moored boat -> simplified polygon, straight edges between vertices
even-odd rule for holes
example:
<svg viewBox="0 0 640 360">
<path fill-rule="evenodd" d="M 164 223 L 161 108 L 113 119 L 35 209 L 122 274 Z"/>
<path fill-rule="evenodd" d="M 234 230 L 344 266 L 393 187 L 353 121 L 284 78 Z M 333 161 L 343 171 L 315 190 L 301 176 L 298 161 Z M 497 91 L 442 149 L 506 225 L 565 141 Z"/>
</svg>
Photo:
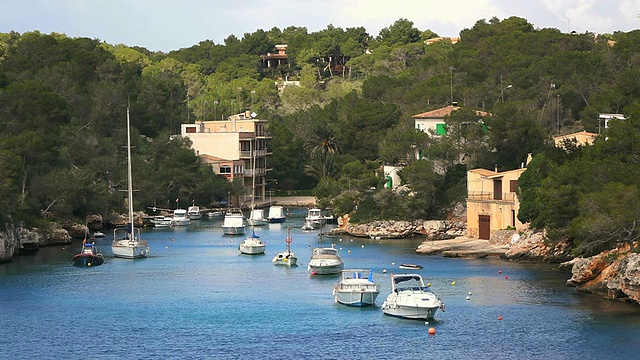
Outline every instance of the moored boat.
<svg viewBox="0 0 640 360">
<path fill-rule="evenodd" d="M 127 171 L 128 179 L 128 224 L 122 228 L 115 228 L 112 246 L 113 257 L 133 259 L 146 257 L 150 250 L 147 241 L 141 239 L 140 229 L 134 227 L 133 206 L 132 168 L 131 157 L 130 120 L 129 119 L 129 108 L 127 108 L 127 160 L 128 167 Z"/>
<path fill-rule="evenodd" d="M 189 207 L 187 211 L 187 217 L 191 220 L 198 220 L 202 218 L 202 214 L 201 214 L 199 206 L 193 205 Z"/>
<path fill-rule="evenodd" d="M 419 274 L 400 274 L 391 276 L 392 287 L 391 294 L 388 295 L 382 306 L 383 313 L 387 315 L 412 319 L 421 319 L 426 320 L 434 318 L 436 312 L 439 308 L 444 312 L 445 308 L 444 304 L 438 296 L 432 292 L 429 286 L 425 286 L 423 279 Z"/>
<path fill-rule="evenodd" d="M 188 226 L 190 223 L 190 219 L 187 214 L 187 210 L 183 209 L 175 209 L 173 212 L 173 216 L 171 219 L 171 225 L 174 226 Z"/>
<path fill-rule="evenodd" d="M 325 224 L 326 220 L 322 213 L 321 209 L 317 208 L 312 208 L 308 210 L 308 213 L 305 219 L 307 224 L 308 223 L 311 225 L 315 228 Z"/>
<path fill-rule="evenodd" d="M 277 253 L 272 260 L 272 263 L 276 265 L 297 266 L 297 258 L 295 254 L 291 251 L 290 246 L 293 240 L 290 234 L 290 227 L 287 230 L 287 237 L 285 238 L 286 246 L 286 250 L 282 252 Z"/>
<path fill-rule="evenodd" d="M 269 223 L 281 223 L 285 221 L 286 217 L 284 213 L 284 209 L 282 206 L 278 205 L 273 205 L 269 207 L 267 219 Z"/>
<path fill-rule="evenodd" d="M 362 269 L 344 269 L 341 273 L 341 280 L 334 286 L 333 293 L 336 302 L 346 305 L 359 307 L 375 305 L 375 301 L 380 292 L 379 285 L 375 284 L 373 280 L 373 271 Z"/>
<path fill-rule="evenodd" d="M 248 220 L 249 225 L 254 226 L 262 226 L 267 224 L 268 222 L 266 218 L 264 216 L 264 210 L 262 209 L 252 209 Z"/>
<path fill-rule="evenodd" d="M 104 258 L 102 254 L 98 250 L 94 243 L 87 243 L 85 238 L 85 240 L 83 240 L 81 252 L 73 256 L 73 265 L 76 266 L 85 267 L 98 266 L 104 263 Z"/>
<path fill-rule="evenodd" d="M 338 250 L 333 247 L 320 247 L 312 249 L 312 256 L 308 265 L 308 271 L 313 275 L 324 275 L 339 274 L 345 266 L 340 256 Z"/>
<path fill-rule="evenodd" d="M 171 218 L 169 217 L 162 216 L 158 215 L 160 216 L 154 216 L 150 221 L 156 228 L 167 227 L 171 226 Z"/>
<path fill-rule="evenodd" d="M 224 235 L 242 235 L 245 233 L 244 216 L 242 212 L 239 208 L 229 208 L 225 213 L 222 227 Z"/>
<path fill-rule="evenodd" d="M 401 269 L 405 269 L 418 270 L 423 269 L 423 266 L 417 264 L 403 263 L 405 264 L 400 264 L 398 267 Z"/>
<path fill-rule="evenodd" d="M 261 238 L 254 233 L 256 232 L 252 232 L 252 235 L 247 237 L 241 242 L 239 246 L 239 250 L 241 254 L 252 255 L 265 254 L 266 244 L 260 239 Z"/>
</svg>

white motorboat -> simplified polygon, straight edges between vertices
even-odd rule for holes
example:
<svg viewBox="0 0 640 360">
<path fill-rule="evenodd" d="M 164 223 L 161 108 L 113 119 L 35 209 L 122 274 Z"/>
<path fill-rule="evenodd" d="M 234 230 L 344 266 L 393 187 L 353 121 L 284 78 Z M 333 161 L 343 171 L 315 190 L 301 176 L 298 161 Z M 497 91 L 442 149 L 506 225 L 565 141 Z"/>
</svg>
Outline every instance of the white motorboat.
<svg viewBox="0 0 640 360">
<path fill-rule="evenodd" d="M 171 217 L 159 216 L 155 216 L 150 220 L 154 225 L 154 227 L 158 228 L 165 227 L 169 227 L 171 224 Z"/>
<path fill-rule="evenodd" d="M 305 221 L 305 222 L 301 228 L 302 230 L 307 231 L 314 230 L 315 227 L 313 223 L 309 221 Z"/>
<path fill-rule="evenodd" d="M 290 245 L 292 242 L 292 238 L 290 234 L 290 227 L 287 230 L 287 236 L 285 240 L 286 244 L 286 250 L 282 252 L 277 253 L 272 260 L 272 263 L 276 265 L 297 266 L 297 258 L 295 253 L 291 252 Z"/>
<path fill-rule="evenodd" d="M 417 264 L 405 263 L 404 264 L 400 264 L 398 267 L 401 269 L 408 269 L 415 270 L 419 270 L 423 269 L 423 266 Z"/>
<path fill-rule="evenodd" d="M 267 225 L 268 221 L 267 220 L 264 216 L 264 210 L 262 209 L 255 209 L 251 210 L 250 215 L 248 221 L 249 225 L 254 226 L 260 226 Z"/>
<path fill-rule="evenodd" d="M 225 213 L 222 227 L 224 235 L 242 235 L 245 233 L 244 216 L 242 212 L 239 208 L 229 208 Z"/>
<path fill-rule="evenodd" d="M 132 167 L 131 162 L 131 142 L 130 131 L 129 108 L 127 108 L 127 153 L 128 167 L 127 171 L 128 177 L 127 181 L 128 185 L 128 223 L 125 227 L 114 229 L 114 236 L 112 244 L 112 252 L 114 257 L 134 259 L 147 256 L 150 250 L 147 241 L 141 240 L 140 229 L 134 227 L 133 206 Z"/>
<path fill-rule="evenodd" d="M 382 310 L 384 314 L 403 318 L 428 320 L 433 318 L 435 313 L 439 309 L 445 312 L 445 305 L 438 296 L 431 291 L 430 287 L 425 286 L 423 279 L 419 274 L 399 274 L 391 276 L 392 288 L 391 292 L 382 305 Z"/>
<path fill-rule="evenodd" d="M 281 223 L 285 221 L 286 217 L 284 213 L 284 209 L 282 206 L 278 205 L 274 205 L 269 207 L 268 212 L 267 219 L 269 223 Z"/>
<path fill-rule="evenodd" d="M 333 293 L 336 302 L 346 305 L 359 307 L 375 305 L 375 301 L 380 292 L 379 286 L 373 282 L 373 271 L 361 269 L 346 269 L 342 271 L 341 280 L 334 286 Z"/>
<path fill-rule="evenodd" d="M 308 265 L 308 271 L 315 275 L 324 275 L 339 274 L 345 266 L 340 256 L 338 250 L 333 247 L 320 247 L 312 249 L 312 256 Z"/>
<path fill-rule="evenodd" d="M 202 214 L 201 214 L 199 206 L 193 205 L 189 207 L 187 211 L 187 215 L 190 220 L 198 220 L 202 218 Z"/>
<path fill-rule="evenodd" d="M 316 228 L 324 224 L 325 224 L 326 220 L 324 216 L 322 214 L 321 209 L 316 208 L 312 208 L 308 210 L 308 213 L 306 217 L 306 222 L 311 224 L 314 228 Z"/>
<path fill-rule="evenodd" d="M 175 209 L 173 212 L 173 216 L 171 219 L 171 225 L 174 226 L 186 226 L 190 224 L 190 220 L 187 214 L 187 210 L 183 209 Z"/>
<path fill-rule="evenodd" d="M 206 214 L 208 218 L 214 218 L 221 217 L 224 215 L 224 211 L 220 210 L 209 210 L 211 211 L 207 211 Z"/>
<path fill-rule="evenodd" d="M 255 232 L 252 232 L 252 235 L 247 237 L 241 242 L 239 246 L 239 250 L 241 254 L 254 255 L 263 254 L 265 253 L 266 245 L 260 238 L 260 237 L 255 234 Z"/>
</svg>

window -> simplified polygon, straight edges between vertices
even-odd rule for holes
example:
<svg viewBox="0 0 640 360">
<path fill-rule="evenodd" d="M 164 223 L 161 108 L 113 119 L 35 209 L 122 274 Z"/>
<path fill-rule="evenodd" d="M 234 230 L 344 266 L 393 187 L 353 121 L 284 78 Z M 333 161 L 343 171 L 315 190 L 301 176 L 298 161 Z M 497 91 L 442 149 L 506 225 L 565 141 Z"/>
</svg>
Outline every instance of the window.
<svg viewBox="0 0 640 360">
<path fill-rule="evenodd" d="M 517 180 L 510 180 L 510 192 L 514 193 L 515 191 L 516 193 L 517 185 Z"/>
<path fill-rule="evenodd" d="M 195 130 L 198 128 L 194 127 L 185 127 L 185 132 L 188 133 L 194 133 L 198 132 Z"/>
<path fill-rule="evenodd" d="M 231 174 L 231 167 L 229 166 L 220 166 L 220 174 Z"/>
</svg>

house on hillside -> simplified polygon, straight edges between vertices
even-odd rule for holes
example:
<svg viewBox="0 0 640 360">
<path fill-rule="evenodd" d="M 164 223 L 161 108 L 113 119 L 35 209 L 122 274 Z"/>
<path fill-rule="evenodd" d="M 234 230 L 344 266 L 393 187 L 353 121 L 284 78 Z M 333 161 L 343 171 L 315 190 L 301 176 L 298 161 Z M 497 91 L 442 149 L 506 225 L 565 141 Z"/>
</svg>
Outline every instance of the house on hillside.
<svg viewBox="0 0 640 360">
<path fill-rule="evenodd" d="M 584 131 L 580 131 L 582 132 L 577 132 L 563 135 L 555 136 L 553 139 L 556 147 L 562 147 L 564 142 L 567 140 L 575 141 L 578 145 L 591 145 L 594 141 L 597 136 L 597 134 Z"/>
<path fill-rule="evenodd" d="M 444 136 L 447 132 L 446 127 L 445 116 L 450 115 L 454 111 L 459 109 L 457 102 L 453 102 L 453 104 L 442 108 L 437 109 L 414 115 L 413 116 L 415 128 L 433 136 Z M 480 116 L 487 116 L 489 113 L 478 110 L 475 113 Z"/>
<path fill-rule="evenodd" d="M 271 137 L 268 131 L 268 124 L 267 120 L 257 118 L 255 113 L 247 112 L 230 116 L 228 120 L 208 121 L 202 121 L 197 124 L 181 124 L 181 136 L 189 138 L 192 143 L 192 148 L 205 162 L 211 165 L 215 173 L 223 175 L 231 181 L 238 178 L 242 178 L 245 186 L 245 202 L 250 201 L 251 194 L 255 193 L 256 200 L 266 200 L 266 175 L 271 170 L 267 166 L 267 159 L 271 154 L 268 147 Z M 255 174 L 255 187 L 253 187 Z"/>
<path fill-rule="evenodd" d="M 517 217 L 520 203 L 516 195 L 517 183 L 520 176 L 527 168 L 523 167 L 518 169 L 500 172 L 484 169 L 472 169 L 467 172 L 467 236 L 474 238 L 489 240 L 496 231 L 511 228 L 518 231 L 526 229 L 527 225 L 520 222 Z M 531 160 L 529 156 L 527 163 Z"/>
<path fill-rule="evenodd" d="M 289 66 L 288 57 L 286 53 L 287 45 L 275 45 L 276 53 L 269 53 L 260 56 L 263 68 L 272 69 L 276 69 L 281 66 Z"/>
</svg>

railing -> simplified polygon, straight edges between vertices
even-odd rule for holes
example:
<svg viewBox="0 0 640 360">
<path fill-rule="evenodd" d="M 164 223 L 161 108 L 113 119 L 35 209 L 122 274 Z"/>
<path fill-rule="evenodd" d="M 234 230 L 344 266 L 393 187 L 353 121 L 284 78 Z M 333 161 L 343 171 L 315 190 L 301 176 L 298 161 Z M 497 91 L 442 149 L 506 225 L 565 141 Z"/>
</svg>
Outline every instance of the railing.
<svg viewBox="0 0 640 360">
<path fill-rule="evenodd" d="M 259 169 L 255 169 L 255 175 L 265 175 L 266 173 L 266 169 L 262 168 L 257 168 Z M 254 172 L 254 170 L 250 169 L 245 169 L 244 175 L 247 176 L 253 176 Z"/>
<path fill-rule="evenodd" d="M 490 200 L 507 201 L 511 202 L 515 201 L 516 197 L 516 193 L 510 192 L 501 194 L 502 198 L 496 198 L 493 192 L 470 191 L 467 196 L 468 199 L 477 200 Z"/>
<path fill-rule="evenodd" d="M 267 155 L 267 150 L 254 150 L 256 158 L 257 157 L 263 157 Z M 240 157 L 243 158 L 251 158 L 252 156 L 252 152 L 250 151 L 240 151 Z"/>
</svg>

